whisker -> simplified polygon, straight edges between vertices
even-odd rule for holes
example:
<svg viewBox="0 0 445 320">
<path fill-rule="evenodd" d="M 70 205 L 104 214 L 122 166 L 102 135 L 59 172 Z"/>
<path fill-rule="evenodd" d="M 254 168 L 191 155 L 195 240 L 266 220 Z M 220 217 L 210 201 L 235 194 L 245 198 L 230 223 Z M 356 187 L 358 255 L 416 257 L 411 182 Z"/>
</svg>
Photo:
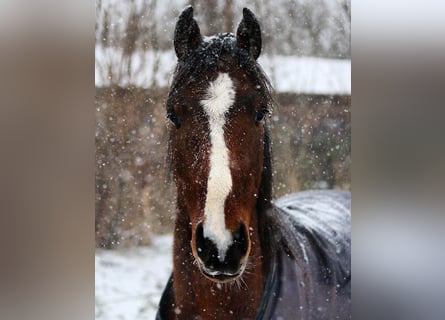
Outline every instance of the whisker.
<svg viewBox="0 0 445 320">
<path fill-rule="evenodd" d="M 243 286 L 245 290 L 248 290 L 248 286 L 245 280 L 243 275 L 241 276 L 237 279 L 239 283 L 240 290 L 243 289 Z"/>
</svg>

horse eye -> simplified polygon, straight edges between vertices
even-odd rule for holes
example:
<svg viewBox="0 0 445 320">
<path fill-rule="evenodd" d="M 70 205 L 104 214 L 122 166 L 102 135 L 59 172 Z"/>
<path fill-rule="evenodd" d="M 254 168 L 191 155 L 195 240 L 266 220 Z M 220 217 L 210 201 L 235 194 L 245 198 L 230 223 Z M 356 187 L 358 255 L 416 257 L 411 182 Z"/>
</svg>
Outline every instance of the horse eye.
<svg viewBox="0 0 445 320">
<path fill-rule="evenodd" d="M 167 119 L 174 125 L 176 129 L 179 129 L 181 125 L 181 119 L 175 114 L 171 112 L 167 114 Z"/>
<path fill-rule="evenodd" d="M 268 115 L 269 111 L 270 110 L 265 109 L 261 109 L 259 110 L 258 110 L 254 120 L 256 125 L 257 125 L 263 120 L 267 113 Z"/>
</svg>

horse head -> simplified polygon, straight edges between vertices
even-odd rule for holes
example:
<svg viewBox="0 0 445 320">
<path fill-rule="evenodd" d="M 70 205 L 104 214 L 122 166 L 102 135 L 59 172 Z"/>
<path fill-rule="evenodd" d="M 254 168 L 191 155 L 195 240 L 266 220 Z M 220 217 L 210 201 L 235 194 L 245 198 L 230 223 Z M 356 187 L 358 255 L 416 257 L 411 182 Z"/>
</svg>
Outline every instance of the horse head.
<svg viewBox="0 0 445 320">
<path fill-rule="evenodd" d="M 172 171 L 177 189 L 179 216 L 189 221 L 191 236 L 191 251 L 200 270 L 205 277 L 216 282 L 225 282 L 233 280 L 240 276 L 248 265 L 252 244 L 258 237 L 257 211 L 259 206 L 270 200 L 269 190 L 263 186 L 270 177 L 268 132 L 266 118 L 272 107 L 269 82 L 257 63 L 261 50 L 261 36 L 260 25 L 252 12 L 245 8 L 236 35 L 230 33 L 220 34 L 210 37 L 203 37 L 193 14 L 193 7 L 188 7 L 181 14 L 175 28 L 174 45 L 178 61 L 167 102 L 167 114 L 170 139 L 170 155 Z"/>
</svg>

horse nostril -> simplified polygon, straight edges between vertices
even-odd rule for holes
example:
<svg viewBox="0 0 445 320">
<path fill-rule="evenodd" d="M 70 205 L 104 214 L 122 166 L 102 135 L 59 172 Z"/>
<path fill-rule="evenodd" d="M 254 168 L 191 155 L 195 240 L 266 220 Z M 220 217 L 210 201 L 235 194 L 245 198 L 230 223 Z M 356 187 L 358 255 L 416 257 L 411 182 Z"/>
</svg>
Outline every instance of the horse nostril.
<svg viewBox="0 0 445 320">
<path fill-rule="evenodd" d="M 248 249 L 248 238 L 247 229 L 244 223 L 241 223 L 239 228 L 233 235 L 234 242 L 231 248 L 232 252 L 233 255 L 239 257 L 240 261 L 247 253 Z"/>
<path fill-rule="evenodd" d="M 197 226 L 196 233 L 195 242 L 197 253 L 199 257 L 202 261 L 205 265 L 206 264 L 211 260 L 215 259 L 217 255 L 217 249 L 214 243 L 209 239 L 204 237 L 204 233 L 202 223 L 199 223 Z"/>
</svg>

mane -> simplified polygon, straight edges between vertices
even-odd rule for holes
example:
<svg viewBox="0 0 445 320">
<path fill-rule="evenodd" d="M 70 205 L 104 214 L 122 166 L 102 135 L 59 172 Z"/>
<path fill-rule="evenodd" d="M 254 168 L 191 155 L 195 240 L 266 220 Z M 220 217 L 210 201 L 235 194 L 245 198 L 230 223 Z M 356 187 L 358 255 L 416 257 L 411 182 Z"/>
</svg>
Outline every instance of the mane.
<svg viewBox="0 0 445 320">
<path fill-rule="evenodd" d="M 263 269 L 264 275 L 268 275 L 270 271 L 270 264 L 272 256 L 272 252 L 275 250 L 274 245 L 277 232 L 273 227 L 274 219 L 275 218 L 273 214 L 274 210 L 271 202 L 273 195 L 273 164 L 272 157 L 271 142 L 268 123 L 265 123 L 264 140 L 264 151 L 263 170 L 262 174 L 259 194 L 256 208 L 257 210 L 258 221 L 261 250 L 262 250 L 264 261 L 269 261 L 269 263 L 265 263 L 264 270 Z"/>
</svg>

